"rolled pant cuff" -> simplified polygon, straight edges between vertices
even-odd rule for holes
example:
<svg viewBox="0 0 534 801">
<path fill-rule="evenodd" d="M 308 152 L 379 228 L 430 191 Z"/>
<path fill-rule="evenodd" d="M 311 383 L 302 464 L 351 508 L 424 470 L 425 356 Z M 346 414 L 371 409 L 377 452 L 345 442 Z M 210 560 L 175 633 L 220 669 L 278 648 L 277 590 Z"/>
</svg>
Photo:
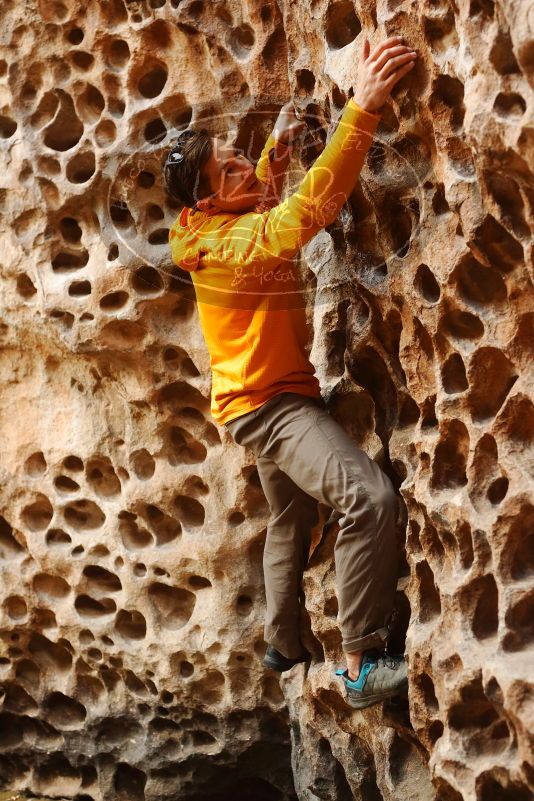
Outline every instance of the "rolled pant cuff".
<svg viewBox="0 0 534 801">
<path fill-rule="evenodd" d="M 389 632 L 388 627 L 383 627 L 369 634 L 361 636 L 356 636 L 348 638 L 343 638 L 343 650 L 348 653 L 360 651 L 377 647 L 383 647 L 386 643 Z"/>
</svg>

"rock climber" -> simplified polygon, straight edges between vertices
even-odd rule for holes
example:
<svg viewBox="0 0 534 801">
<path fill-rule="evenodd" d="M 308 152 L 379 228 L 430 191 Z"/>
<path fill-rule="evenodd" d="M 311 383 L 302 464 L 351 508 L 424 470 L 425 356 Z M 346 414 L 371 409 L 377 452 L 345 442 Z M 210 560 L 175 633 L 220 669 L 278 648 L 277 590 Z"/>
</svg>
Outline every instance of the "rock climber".
<svg viewBox="0 0 534 801">
<path fill-rule="evenodd" d="M 387 653 L 397 582 L 397 550 L 395 529 L 399 502 L 389 479 L 329 414 L 306 350 L 308 336 L 304 292 L 294 260 L 301 247 L 335 219 L 354 188 L 381 116 L 380 110 L 395 85 L 413 68 L 418 53 L 404 44 L 402 37 L 392 36 L 372 48 L 366 38 L 359 58 L 356 82 L 332 136 L 295 191 L 281 202 L 282 183 L 296 140 L 305 126 L 291 101 L 283 106 L 256 166 L 227 140 L 211 136 L 206 129 L 183 131 L 165 155 L 164 176 L 167 192 L 184 205 L 168 236 L 174 263 L 192 274 L 200 323 L 209 354 L 212 374 L 211 415 L 239 445 L 250 447 L 256 458 L 258 474 L 270 509 L 263 559 L 266 601 L 264 665 L 280 673 L 312 658 L 300 640 L 301 580 L 308 559 L 312 529 L 318 522 L 318 501 L 339 513 L 339 531 L 334 550 L 339 625 L 347 667 L 336 671 L 344 683 L 348 703 L 355 708 L 364 708 L 407 690 L 407 667 L 404 657 Z"/>
</svg>

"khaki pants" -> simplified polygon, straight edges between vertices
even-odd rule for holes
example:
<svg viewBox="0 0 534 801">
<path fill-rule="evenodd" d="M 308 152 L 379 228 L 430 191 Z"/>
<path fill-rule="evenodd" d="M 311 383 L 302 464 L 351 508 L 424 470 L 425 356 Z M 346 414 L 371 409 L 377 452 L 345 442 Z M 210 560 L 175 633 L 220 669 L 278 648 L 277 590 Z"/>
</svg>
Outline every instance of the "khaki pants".
<svg viewBox="0 0 534 801">
<path fill-rule="evenodd" d="M 275 396 L 258 408 L 224 424 L 236 443 L 251 448 L 256 457 L 258 474 L 271 511 L 263 558 L 266 599 L 265 640 L 288 658 L 295 658 L 302 653 L 299 628 L 302 573 L 307 563 L 312 529 L 318 522 L 318 501 L 341 513 L 339 521 L 340 529 L 334 549 L 338 603 L 338 620 L 345 652 L 351 652 L 384 645 L 389 632 L 387 627 L 393 610 L 397 578 L 397 549 L 395 531 L 398 508 L 398 500 L 390 481 L 373 460 L 357 447 L 344 430 L 329 414 L 321 398 L 314 399 L 290 391 Z"/>
</svg>

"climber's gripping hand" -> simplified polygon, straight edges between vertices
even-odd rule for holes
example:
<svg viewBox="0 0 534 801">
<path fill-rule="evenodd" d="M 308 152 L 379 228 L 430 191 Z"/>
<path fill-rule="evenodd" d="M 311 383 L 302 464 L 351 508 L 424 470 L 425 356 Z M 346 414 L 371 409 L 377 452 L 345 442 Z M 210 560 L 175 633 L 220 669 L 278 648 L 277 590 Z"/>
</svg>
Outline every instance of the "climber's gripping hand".
<svg viewBox="0 0 534 801">
<path fill-rule="evenodd" d="M 273 131 L 273 136 L 275 140 L 286 145 L 292 145 L 301 133 L 306 127 L 306 123 L 296 117 L 296 110 L 292 100 L 283 105 L 276 120 Z"/>
<path fill-rule="evenodd" d="M 395 36 L 385 40 L 371 51 L 368 39 L 364 39 L 364 43 L 358 66 L 358 73 L 354 89 L 353 100 L 364 110 L 374 113 L 384 104 L 393 88 L 402 77 L 413 68 L 417 55 L 416 51 L 401 43 L 403 37 Z"/>
</svg>

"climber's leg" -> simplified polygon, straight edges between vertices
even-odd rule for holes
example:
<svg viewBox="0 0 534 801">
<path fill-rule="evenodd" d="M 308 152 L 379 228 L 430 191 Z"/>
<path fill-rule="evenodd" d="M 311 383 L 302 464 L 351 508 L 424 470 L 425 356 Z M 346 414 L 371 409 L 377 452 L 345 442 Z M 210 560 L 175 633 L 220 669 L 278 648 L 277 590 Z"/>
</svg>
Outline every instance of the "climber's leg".
<svg viewBox="0 0 534 801">
<path fill-rule="evenodd" d="M 318 505 L 316 500 L 305 492 L 277 467 L 276 463 L 261 456 L 262 445 L 265 428 L 265 416 L 273 405 L 277 405 L 284 398 L 282 394 L 273 397 L 262 406 L 225 424 L 236 442 L 251 449 L 256 454 L 258 472 L 264 493 L 269 504 L 271 515 L 268 526 L 263 559 L 266 597 L 265 640 L 285 657 L 291 659 L 300 657 L 304 650 L 300 642 L 300 592 L 302 576 L 308 557 L 312 529 L 318 520 Z"/>
<path fill-rule="evenodd" d="M 268 524 L 263 559 L 266 601 L 266 611 L 264 632 L 266 641 L 287 658 L 298 658 L 304 650 L 300 640 L 300 595 L 302 576 L 308 559 L 312 529 L 318 522 L 318 504 L 316 500 L 298 487 L 288 476 L 279 469 L 274 461 L 260 456 L 257 461 L 258 474 L 271 511 L 271 516 Z"/>
<path fill-rule="evenodd" d="M 343 647 L 346 652 L 357 652 L 384 645 L 388 632 L 387 625 L 393 612 L 397 575 L 397 553 L 395 530 L 398 502 L 390 481 L 375 462 L 368 457 L 329 414 L 321 399 L 313 399 L 294 393 L 282 393 L 249 415 L 239 431 L 239 443 L 252 447 L 257 457 L 269 459 L 304 492 L 341 513 L 339 533 L 335 548 L 336 578 L 339 606 L 338 620 L 342 635 Z"/>
</svg>

